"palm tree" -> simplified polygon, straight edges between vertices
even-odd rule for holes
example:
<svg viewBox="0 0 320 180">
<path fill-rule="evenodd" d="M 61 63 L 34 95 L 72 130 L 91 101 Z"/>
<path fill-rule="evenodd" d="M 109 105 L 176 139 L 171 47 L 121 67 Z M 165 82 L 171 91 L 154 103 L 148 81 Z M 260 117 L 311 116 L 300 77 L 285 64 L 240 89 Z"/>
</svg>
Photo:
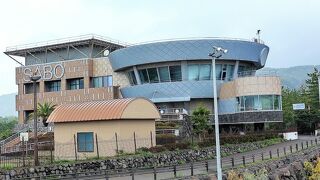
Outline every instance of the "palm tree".
<svg viewBox="0 0 320 180">
<path fill-rule="evenodd" d="M 46 128 L 48 125 L 47 120 L 50 115 L 54 110 L 56 106 L 57 105 L 54 105 L 50 102 L 51 103 L 45 102 L 42 104 L 38 103 L 37 112 L 37 116 L 42 119 L 43 124 Z M 31 113 L 28 118 L 28 119 L 32 119 L 33 117 L 33 113 Z"/>
</svg>

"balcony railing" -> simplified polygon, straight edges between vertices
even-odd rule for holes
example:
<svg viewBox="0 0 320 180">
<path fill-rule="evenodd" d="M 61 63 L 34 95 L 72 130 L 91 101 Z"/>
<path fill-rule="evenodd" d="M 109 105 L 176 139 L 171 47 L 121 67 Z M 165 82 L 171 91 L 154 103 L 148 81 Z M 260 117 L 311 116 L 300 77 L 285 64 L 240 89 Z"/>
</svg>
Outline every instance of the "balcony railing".
<svg viewBox="0 0 320 180">
<path fill-rule="evenodd" d="M 275 76 L 278 76 L 277 71 L 267 70 L 259 70 L 261 71 L 257 70 L 259 71 L 255 70 L 250 70 L 252 71 L 243 71 L 238 73 L 238 77 L 251 77 L 255 76 L 260 77 Z"/>
</svg>

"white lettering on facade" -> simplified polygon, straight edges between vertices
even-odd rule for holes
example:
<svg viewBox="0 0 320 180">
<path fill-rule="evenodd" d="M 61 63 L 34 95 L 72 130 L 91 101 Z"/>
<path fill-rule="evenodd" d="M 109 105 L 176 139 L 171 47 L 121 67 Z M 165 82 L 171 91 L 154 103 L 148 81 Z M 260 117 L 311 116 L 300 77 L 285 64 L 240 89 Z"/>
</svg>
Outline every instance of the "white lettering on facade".
<svg viewBox="0 0 320 180">
<path fill-rule="evenodd" d="M 48 80 L 52 79 L 53 75 L 52 70 L 52 66 L 48 65 L 44 65 L 46 66 L 43 66 L 44 73 L 43 74 L 43 79 Z"/>
<path fill-rule="evenodd" d="M 40 75 L 42 80 L 50 80 L 54 78 L 59 79 L 60 79 L 64 76 L 65 70 L 63 65 L 61 64 L 58 64 L 54 65 L 50 65 L 36 66 L 36 67 L 33 71 L 31 68 L 27 67 L 23 69 L 24 78 L 23 76 L 24 81 L 29 82 L 32 75 L 35 74 Z"/>
</svg>

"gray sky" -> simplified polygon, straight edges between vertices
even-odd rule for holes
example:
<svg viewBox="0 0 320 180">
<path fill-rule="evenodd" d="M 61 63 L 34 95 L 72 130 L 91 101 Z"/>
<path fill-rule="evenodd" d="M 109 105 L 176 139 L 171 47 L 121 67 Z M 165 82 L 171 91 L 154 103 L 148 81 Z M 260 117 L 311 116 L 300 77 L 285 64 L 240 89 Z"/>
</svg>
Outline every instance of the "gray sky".
<svg viewBox="0 0 320 180">
<path fill-rule="evenodd" d="M 100 1 L 96 0 L 27 0 L 7 0 L 1 2 L 0 9 L 1 28 L 0 33 L 0 47 L 3 52 L 7 46 L 18 45 L 22 44 L 93 33 L 132 43 L 161 39 L 196 37 L 228 37 L 252 39 L 257 29 L 262 29 L 261 37 L 270 48 L 270 52 L 266 67 L 287 67 L 301 65 L 311 65 L 320 64 L 320 52 L 319 48 L 320 36 L 320 1 L 316 0 L 261 0 L 257 1 L 251 0 L 196 0 L 192 1 L 184 0 L 139 0 L 135 1 L 129 0 Z M 8 57 L 0 53 L 0 95 L 18 91 L 15 82 L 15 69 L 18 65 Z"/>
</svg>

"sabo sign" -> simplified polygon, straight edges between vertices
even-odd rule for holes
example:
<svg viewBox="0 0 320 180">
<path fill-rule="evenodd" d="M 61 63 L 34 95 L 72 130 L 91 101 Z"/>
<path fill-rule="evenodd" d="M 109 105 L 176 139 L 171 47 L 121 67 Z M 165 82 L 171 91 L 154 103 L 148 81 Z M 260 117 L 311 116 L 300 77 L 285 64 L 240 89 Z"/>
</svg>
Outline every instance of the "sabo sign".
<svg viewBox="0 0 320 180">
<path fill-rule="evenodd" d="M 54 65 L 50 65 L 36 66 L 36 69 L 27 67 L 23 69 L 24 79 L 24 81 L 30 81 L 30 79 L 33 74 L 37 74 L 41 76 L 41 79 L 46 80 L 50 80 L 53 78 L 59 79 L 63 77 L 65 72 L 65 69 L 63 65 L 61 64 L 58 64 Z"/>
</svg>

